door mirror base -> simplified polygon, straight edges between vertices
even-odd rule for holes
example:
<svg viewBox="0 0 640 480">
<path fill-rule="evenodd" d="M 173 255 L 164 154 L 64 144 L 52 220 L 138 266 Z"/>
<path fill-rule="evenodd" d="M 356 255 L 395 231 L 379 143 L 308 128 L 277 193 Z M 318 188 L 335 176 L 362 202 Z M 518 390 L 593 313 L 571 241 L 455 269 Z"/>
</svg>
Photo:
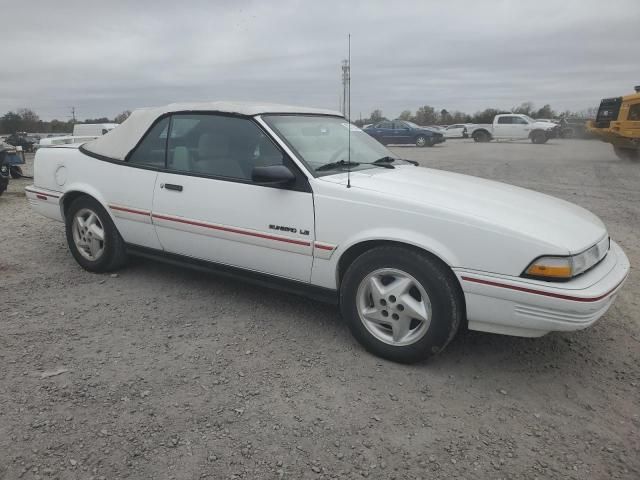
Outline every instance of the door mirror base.
<svg viewBox="0 0 640 480">
<path fill-rule="evenodd" d="M 253 167 L 251 176 L 253 182 L 260 185 L 271 186 L 284 186 L 295 182 L 296 177 L 290 169 L 284 165 L 273 165 L 269 166 Z"/>
</svg>

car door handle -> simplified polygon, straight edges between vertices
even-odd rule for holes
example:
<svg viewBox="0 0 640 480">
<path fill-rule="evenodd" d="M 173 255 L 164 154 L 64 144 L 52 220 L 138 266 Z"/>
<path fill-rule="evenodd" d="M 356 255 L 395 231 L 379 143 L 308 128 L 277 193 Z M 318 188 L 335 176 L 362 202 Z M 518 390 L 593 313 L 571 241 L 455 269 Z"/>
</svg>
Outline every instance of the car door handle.
<svg viewBox="0 0 640 480">
<path fill-rule="evenodd" d="M 168 190 L 172 190 L 181 192 L 183 190 L 183 186 L 182 185 L 172 184 L 167 183 L 165 184 L 161 184 L 161 188 L 165 188 Z"/>
</svg>

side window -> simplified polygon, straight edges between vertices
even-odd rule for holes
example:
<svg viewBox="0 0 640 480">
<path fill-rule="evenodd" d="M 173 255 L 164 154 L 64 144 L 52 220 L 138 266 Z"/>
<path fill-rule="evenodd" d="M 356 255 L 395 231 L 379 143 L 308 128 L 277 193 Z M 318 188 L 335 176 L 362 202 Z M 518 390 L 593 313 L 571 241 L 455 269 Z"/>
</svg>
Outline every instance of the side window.
<svg viewBox="0 0 640 480">
<path fill-rule="evenodd" d="M 498 124 L 512 124 L 512 121 L 513 117 L 507 116 L 503 116 L 498 119 Z"/>
<path fill-rule="evenodd" d="M 172 116 L 167 155 L 167 168 L 176 171 L 246 180 L 250 180 L 253 166 L 282 165 L 284 160 L 282 153 L 250 119 L 210 114 L 177 114 Z"/>
<path fill-rule="evenodd" d="M 628 121 L 640 121 L 640 103 L 636 103 L 638 104 L 631 105 L 629 108 L 628 117 L 627 116 Z"/>
<path fill-rule="evenodd" d="M 518 117 L 512 117 L 513 123 L 514 124 L 528 124 L 528 123 L 525 119 Z"/>
<path fill-rule="evenodd" d="M 169 117 L 166 117 L 155 124 L 142 140 L 133 152 L 129 154 L 128 161 L 133 164 L 145 165 L 158 168 L 165 168 L 165 163 L 166 141 L 167 132 L 169 125 Z"/>
<path fill-rule="evenodd" d="M 385 129 L 391 129 L 392 127 L 392 123 L 387 121 L 383 121 L 376 126 L 376 128 Z"/>
<path fill-rule="evenodd" d="M 407 126 L 403 123 L 405 122 L 394 122 L 393 124 L 393 128 L 396 130 L 401 129 L 405 129 L 406 127 Z"/>
</svg>

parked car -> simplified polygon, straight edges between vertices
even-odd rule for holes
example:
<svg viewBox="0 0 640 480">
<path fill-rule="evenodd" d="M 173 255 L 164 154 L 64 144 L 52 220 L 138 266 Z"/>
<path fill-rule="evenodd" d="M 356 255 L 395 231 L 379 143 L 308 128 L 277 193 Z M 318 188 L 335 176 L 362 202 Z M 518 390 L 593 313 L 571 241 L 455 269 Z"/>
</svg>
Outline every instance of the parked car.
<svg viewBox="0 0 640 480">
<path fill-rule="evenodd" d="M 101 123 L 99 124 L 75 124 L 73 128 L 73 136 L 77 137 L 82 136 L 86 137 L 87 136 L 97 137 L 106 134 L 115 128 L 120 124 L 114 123 Z"/>
<path fill-rule="evenodd" d="M 12 178 L 20 178 L 22 175 L 22 170 L 21 165 L 25 164 L 25 157 L 21 147 L 16 147 L 8 143 L 0 142 L 0 165 L 6 165 Z"/>
<path fill-rule="evenodd" d="M 26 152 L 34 152 L 34 145 L 39 142 L 39 138 L 22 133 L 14 133 L 5 139 L 4 142 L 9 144 L 13 146 L 20 147 Z"/>
<path fill-rule="evenodd" d="M 5 163 L 0 159 L 0 196 L 7 190 L 10 178 L 10 170 L 9 165 Z"/>
<path fill-rule="evenodd" d="M 468 129 L 468 134 L 477 142 L 488 142 L 494 139 L 499 140 L 518 140 L 529 139 L 536 144 L 542 144 L 546 142 L 557 135 L 558 125 L 554 123 L 537 121 L 523 114 L 500 114 L 495 116 L 492 124 L 479 124 Z"/>
<path fill-rule="evenodd" d="M 445 141 L 445 137 L 442 133 L 426 127 L 422 127 L 408 121 L 395 120 L 393 121 L 382 121 L 363 130 L 384 145 L 395 144 L 413 144 L 419 147 L 432 146 Z"/>
<path fill-rule="evenodd" d="M 444 130 L 444 134 L 446 138 L 468 138 L 467 126 L 463 124 L 455 124 L 449 126 Z"/>
<path fill-rule="evenodd" d="M 28 201 L 36 212 L 64 223 L 69 250 L 81 267 L 93 272 L 113 271 L 124 266 L 128 254 L 163 260 L 243 278 L 338 304 L 354 336 L 369 350 L 392 361 L 413 362 L 442 351 L 463 324 L 474 330 L 535 338 L 553 330 L 578 330 L 590 326 L 607 311 L 630 271 L 628 259 L 596 215 L 560 199 L 505 184 L 449 172 L 418 167 L 399 158 L 336 112 L 309 108 L 216 102 L 212 103 L 172 105 L 135 111 L 123 124 L 109 134 L 78 147 L 66 145 L 36 152 L 34 185 L 25 188 Z"/>
</svg>

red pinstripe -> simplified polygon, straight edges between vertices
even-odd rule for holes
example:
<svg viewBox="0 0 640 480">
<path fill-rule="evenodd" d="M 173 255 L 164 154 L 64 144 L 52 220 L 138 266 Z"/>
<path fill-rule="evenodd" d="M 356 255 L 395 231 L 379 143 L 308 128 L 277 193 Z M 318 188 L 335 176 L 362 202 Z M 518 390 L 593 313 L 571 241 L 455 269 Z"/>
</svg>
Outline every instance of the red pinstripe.
<svg viewBox="0 0 640 480">
<path fill-rule="evenodd" d="M 310 242 L 299 240 L 274 236 L 240 229 L 237 228 L 214 225 L 196 221 L 156 214 L 152 214 L 152 218 L 156 218 L 174 222 L 197 226 L 211 229 L 244 235 L 276 241 L 294 244 L 304 246 L 311 246 Z"/>
<path fill-rule="evenodd" d="M 326 245 L 322 245 L 322 244 L 315 243 L 315 248 L 321 249 L 324 250 L 334 250 L 335 248 L 336 247 Z"/>
<path fill-rule="evenodd" d="M 29 188 L 25 188 L 25 191 L 35 194 L 37 198 L 44 200 L 48 200 L 48 197 L 55 198 L 59 198 L 59 195 L 52 194 L 35 190 Z"/>
<path fill-rule="evenodd" d="M 461 278 L 466 281 L 476 283 L 502 288 L 528 293 L 545 296 L 566 300 L 581 302 L 596 302 L 603 299 L 611 294 L 626 280 L 626 276 L 614 287 L 604 294 L 596 297 L 579 297 L 568 295 L 542 291 L 528 288 L 511 285 L 485 280 L 462 276 Z"/>
<path fill-rule="evenodd" d="M 123 211 L 125 212 L 142 215 L 149 216 L 151 212 L 139 210 L 123 207 L 113 205 L 109 205 L 109 207 L 113 210 Z"/>
</svg>

